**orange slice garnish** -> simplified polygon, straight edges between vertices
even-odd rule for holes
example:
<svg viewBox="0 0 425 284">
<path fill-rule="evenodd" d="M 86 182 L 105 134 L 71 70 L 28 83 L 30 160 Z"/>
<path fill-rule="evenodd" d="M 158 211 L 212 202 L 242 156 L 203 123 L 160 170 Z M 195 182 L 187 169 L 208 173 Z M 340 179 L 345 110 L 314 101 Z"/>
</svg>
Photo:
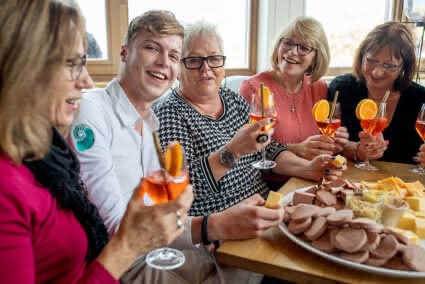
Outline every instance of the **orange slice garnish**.
<svg viewBox="0 0 425 284">
<path fill-rule="evenodd" d="M 264 108 L 272 107 L 274 105 L 273 98 L 270 94 L 270 91 L 268 87 L 263 87 L 263 96 Z M 259 95 L 261 99 L 261 89 L 259 89 Z"/>
<path fill-rule="evenodd" d="M 176 177 L 179 175 L 183 165 L 183 153 L 182 148 L 179 142 L 177 141 L 172 141 L 167 147 L 165 153 L 165 169 L 167 173 L 171 176 Z"/>
<path fill-rule="evenodd" d="M 368 99 L 364 99 L 360 101 L 357 106 L 355 112 L 356 116 L 360 121 L 360 115 L 359 113 L 361 104 L 366 100 Z"/>
<path fill-rule="evenodd" d="M 378 107 L 375 101 L 374 101 L 370 99 L 366 99 L 362 101 L 361 101 L 358 106 L 358 111 L 356 107 L 356 116 L 358 112 L 358 119 L 363 120 L 374 120 L 378 112 Z"/>
<path fill-rule="evenodd" d="M 330 107 L 329 102 L 326 100 L 320 100 L 313 106 L 312 113 L 313 117 L 316 121 L 321 122 L 325 122 L 327 119 L 329 115 Z"/>
</svg>

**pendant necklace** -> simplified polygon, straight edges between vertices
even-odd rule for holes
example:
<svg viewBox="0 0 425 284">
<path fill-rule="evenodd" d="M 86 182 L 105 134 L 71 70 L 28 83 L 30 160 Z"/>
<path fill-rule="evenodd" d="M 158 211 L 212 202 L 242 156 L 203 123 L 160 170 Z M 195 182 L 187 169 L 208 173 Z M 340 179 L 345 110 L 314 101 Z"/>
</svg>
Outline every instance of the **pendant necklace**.
<svg viewBox="0 0 425 284">
<path fill-rule="evenodd" d="M 291 106 L 290 111 L 292 113 L 296 112 L 295 111 L 295 105 L 299 96 L 295 98 L 294 99 L 294 100 Z M 292 94 L 296 94 L 300 89 L 302 85 L 303 81 L 302 79 Z M 289 91 L 286 95 L 288 98 L 289 100 Z M 286 90 L 285 87 L 284 89 Z"/>
</svg>

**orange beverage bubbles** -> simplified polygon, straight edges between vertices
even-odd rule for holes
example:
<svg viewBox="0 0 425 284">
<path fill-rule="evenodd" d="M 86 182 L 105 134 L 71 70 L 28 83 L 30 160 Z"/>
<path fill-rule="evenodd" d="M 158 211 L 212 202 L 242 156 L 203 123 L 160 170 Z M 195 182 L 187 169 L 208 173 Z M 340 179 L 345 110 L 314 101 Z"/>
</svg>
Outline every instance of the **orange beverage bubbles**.
<svg viewBox="0 0 425 284">
<path fill-rule="evenodd" d="M 425 121 L 423 121 L 417 120 L 415 124 L 415 127 L 417 132 L 423 141 L 425 141 Z"/>
<path fill-rule="evenodd" d="M 255 123 L 258 121 L 269 118 L 272 119 L 276 120 L 272 122 L 264 127 L 261 128 L 261 131 L 267 131 L 271 128 L 273 127 L 277 120 L 277 114 L 271 115 L 267 115 L 263 116 L 252 113 L 250 113 L 249 117 L 250 123 Z"/>
<path fill-rule="evenodd" d="M 151 175 L 145 178 L 143 184 L 143 190 L 142 195 L 147 194 L 152 201 L 156 204 L 162 203 L 166 203 L 170 200 L 175 200 L 185 189 L 189 182 L 188 173 L 185 171 L 181 171 L 178 176 L 174 177 L 169 176 L 169 181 L 167 185 L 165 185 L 161 172 L 159 171 L 153 171 Z"/>
<path fill-rule="evenodd" d="M 323 122 L 317 121 L 316 122 L 316 123 L 322 134 L 328 136 L 332 137 L 334 136 L 336 131 L 341 125 L 341 120 L 339 119 L 332 119 L 332 121 L 331 123 L 329 119 L 325 119 L 327 120 Z"/>
<path fill-rule="evenodd" d="M 387 126 L 388 121 L 387 118 L 383 117 L 380 118 L 371 120 L 361 120 L 361 125 L 364 130 L 373 136 L 376 136 L 380 134 Z"/>
</svg>

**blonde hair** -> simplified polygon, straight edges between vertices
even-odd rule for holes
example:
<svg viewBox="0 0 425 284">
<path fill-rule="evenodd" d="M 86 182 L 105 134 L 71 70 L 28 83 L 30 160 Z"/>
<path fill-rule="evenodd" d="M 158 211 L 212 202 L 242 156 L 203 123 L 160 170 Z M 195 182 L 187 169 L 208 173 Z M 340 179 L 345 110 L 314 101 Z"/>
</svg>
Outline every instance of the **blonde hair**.
<svg viewBox="0 0 425 284">
<path fill-rule="evenodd" d="M 137 33 L 141 31 L 153 33 L 155 35 L 175 35 L 179 36 L 183 38 L 184 34 L 184 29 L 175 16 L 172 12 L 163 10 L 152 10 L 146 12 L 143 14 L 134 18 L 130 23 L 124 41 L 124 45 L 129 46 L 137 34 Z"/>
<path fill-rule="evenodd" d="M 315 49 L 316 55 L 313 61 L 312 65 L 308 71 L 308 73 L 311 77 L 312 82 L 319 80 L 324 75 L 325 75 L 328 69 L 330 60 L 330 52 L 327 38 L 321 23 L 315 19 L 310 17 L 302 17 L 297 18 L 282 30 L 282 31 L 276 39 L 273 47 L 273 51 L 270 59 L 273 70 L 278 71 L 278 65 L 279 47 L 283 38 L 302 38 L 305 42 L 307 44 Z"/>
<path fill-rule="evenodd" d="M 50 117 L 52 106 L 64 94 L 54 94 L 51 88 L 59 69 L 63 67 L 67 56 L 70 56 L 78 31 L 85 40 L 84 23 L 77 5 L 71 0 L 23 0 L 19 1 L 4 1 L 0 6 L 0 147 L 0 151 L 12 159 L 15 164 L 21 164 L 24 159 L 41 159 L 48 151 L 51 143 L 52 127 L 54 127 Z M 88 45 L 84 40 L 84 46 Z"/>
</svg>

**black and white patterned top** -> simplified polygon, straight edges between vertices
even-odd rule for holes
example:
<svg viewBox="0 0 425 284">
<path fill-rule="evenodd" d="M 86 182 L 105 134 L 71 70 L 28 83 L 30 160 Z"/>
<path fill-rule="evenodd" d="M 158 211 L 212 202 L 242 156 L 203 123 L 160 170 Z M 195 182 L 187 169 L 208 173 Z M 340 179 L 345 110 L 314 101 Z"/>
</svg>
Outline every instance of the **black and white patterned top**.
<svg viewBox="0 0 425 284">
<path fill-rule="evenodd" d="M 201 114 L 174 91 L 163 101 L 155 107 L 154 111 L 160 122 L 159 134 L 163 148 L 172 141 L 177 140 L 183 145 L 190 173 L 190 181 L 194 188 L 194 200 L 189 214 L 193 216 L 201 216 L 222 211 L 257 193 L 265 198 L 269 189 L 261 177 L 261 172 L 250 165 L 261 158 L 259 153 L 247 155 L 241 158 L 231 170 L 216 183 L 208 162 L 208 156 L 227 143 L 242 126 L 249 123 L 249 106 L 243 97 L 228 89 L 220 88 L 219 93 L 223 106 L 223 114 L 216 120 Z M 268 159 L 274 160 L 279 153 L 288 148 L 273 141 L 266 147 L 266 155 Z"/>
</svg>

